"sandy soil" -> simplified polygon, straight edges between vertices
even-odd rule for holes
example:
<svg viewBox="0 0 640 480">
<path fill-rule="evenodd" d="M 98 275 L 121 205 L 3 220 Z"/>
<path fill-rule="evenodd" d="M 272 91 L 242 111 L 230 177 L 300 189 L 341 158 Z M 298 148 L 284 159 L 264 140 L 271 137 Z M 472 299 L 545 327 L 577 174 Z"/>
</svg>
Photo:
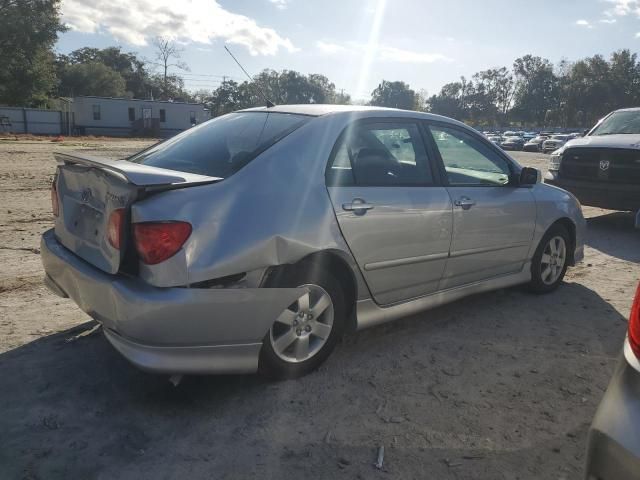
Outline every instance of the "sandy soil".
<svg viewBox="0 0 640 480">
<path fill-rule="evenodd" d="M 585 208 L 589 223 L 585 263 L 569 271 L 565 285 L 549 296 L 537 297 L 513 288 L 486 294 L 347 337 L 319 371 L 296 381 L 269 383 L 258 377 L 189 377 L 176 389 L 163 377 L 138 372 L 119 356 L 94 328 L 95 324 L 72 303 L 50 294 L 41 284 L 42 270 L 39 258 L 39 235 L 51 225 L 48 183 L 55 166 L 51 151 L 79 149 L 98 155 L 121 157 L 146 146 L 149 142 L 91 140 L 59 143 L 0 141 L 0 325 L 0 479 L 222 478 L 304 478 L 581 479 L 586 431 L 620 352 L 632 295 L 640 275 L 640 234 L 632 229 L 632 215 Z M 520 163 L 545 168 L 547 156 L 518 152 Z M 383 471 L 373 466 L 380 445 L 386 446 Z"/>
</svg>

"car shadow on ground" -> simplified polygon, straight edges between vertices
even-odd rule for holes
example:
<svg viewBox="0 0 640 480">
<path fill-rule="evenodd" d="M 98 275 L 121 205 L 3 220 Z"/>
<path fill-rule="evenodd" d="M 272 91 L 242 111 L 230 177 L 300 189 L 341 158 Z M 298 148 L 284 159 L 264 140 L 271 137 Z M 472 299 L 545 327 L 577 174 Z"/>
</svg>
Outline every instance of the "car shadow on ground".
<svg viewBox="0 0 640 480">
<path fill-rule="evenodd" d="M 45 337 L 0 355 L 0 478 L 256 478 L 289 478 L 299 474 L 312 479 L 344 474 L 351 478 L 384 475 L 371 467 L 379 445 L 386 445 L 385 470 L 396 478 L 415 478 L 416 471 L 429 471 L 432 478 L 502 477 L 548 478 L 551 472 L 578 478 L 583 459 L 585 432 L 606 385 L 624 334 L 625 319 L 597 293 L 577 283 L 568 283 L 545 298 L 524 293 L 519 289 L 499 290 L 348 336 L 318 371 L 298 380 L 274 383 L 257 376 L 186 377 L 177 389 L 165 377 L 140 372 L 121 358 L 89 321 L 72 330 Z"/>
<path fill-rule="evenodd" d="M 608 213 L 598 216 L 587 218 L 587 233 L 585 243 L 589 246 L 609 255 L 616 258 L 640 263 L 640 230 L 635 228 L 635 214 L 630 212 L 621 212 L 617 211 Z"/>
</svg>

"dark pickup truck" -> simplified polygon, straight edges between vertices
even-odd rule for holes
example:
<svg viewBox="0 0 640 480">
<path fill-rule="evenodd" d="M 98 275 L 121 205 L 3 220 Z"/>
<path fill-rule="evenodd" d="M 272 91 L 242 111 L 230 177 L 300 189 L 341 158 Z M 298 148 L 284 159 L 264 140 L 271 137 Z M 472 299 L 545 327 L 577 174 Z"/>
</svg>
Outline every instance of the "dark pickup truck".
<svg viewBox="0 0 640 480">
<path fill-rule="evenodd" d="M 564 146 L 552 153 L 548 171 L 545 175 L 545 183 L 558 186 L 574 194 L 583 205 L 594 206 L 607 209 L 632 211 L 637 212 L 636 226 L 640 228 L 640 108 L 614 111 L 599 122 L 586 136 L 569 141 Z"/>
</svg>

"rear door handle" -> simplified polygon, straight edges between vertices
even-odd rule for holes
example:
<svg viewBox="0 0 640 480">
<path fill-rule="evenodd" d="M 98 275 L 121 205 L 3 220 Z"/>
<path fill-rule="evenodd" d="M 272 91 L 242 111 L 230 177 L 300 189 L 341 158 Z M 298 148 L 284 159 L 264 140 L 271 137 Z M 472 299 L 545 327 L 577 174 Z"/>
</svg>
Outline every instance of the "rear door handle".
<svg viewBox="0 0 640 480">
<path fill-rule="evenodd" d="M 343 210 L 348 211 L 352 211 L 357 214 L 363 214 L 367 211 L 372 209 L 375 207 L 371 204 L 367 203 L 364 199 L 356 198 L 350 203 L 344 203 L 342 206 Z"/>
<path fill-rule="evenodd" d="M 471 208 L 473 206 L 477 203 L 468 197 L 464 196 L 457 199 L 454 203 L 455 205 L 461 207 L 462 209 L 467 210 Z"/>
</svg>

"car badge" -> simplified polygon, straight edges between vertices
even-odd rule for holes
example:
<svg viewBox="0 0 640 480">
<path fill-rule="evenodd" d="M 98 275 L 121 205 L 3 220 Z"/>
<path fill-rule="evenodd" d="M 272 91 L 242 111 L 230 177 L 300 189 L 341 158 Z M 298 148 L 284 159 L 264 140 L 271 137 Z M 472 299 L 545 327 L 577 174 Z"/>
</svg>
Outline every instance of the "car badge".
<svg viewBox="0 0 640 480">
<path fill-rule="evenodd" d="M 605 171 L 609 169 L 610 165 L 610 161 L 608 160 L 601 160 L 599 164 L 600 170 Z"/>
<path fill-rule="evenodd" d="M 92 197 L 92 192 L 90 188 L 85 188 L 81 193 L 81 201 L 85 203 L 87 203 Z"/>
</svg>

